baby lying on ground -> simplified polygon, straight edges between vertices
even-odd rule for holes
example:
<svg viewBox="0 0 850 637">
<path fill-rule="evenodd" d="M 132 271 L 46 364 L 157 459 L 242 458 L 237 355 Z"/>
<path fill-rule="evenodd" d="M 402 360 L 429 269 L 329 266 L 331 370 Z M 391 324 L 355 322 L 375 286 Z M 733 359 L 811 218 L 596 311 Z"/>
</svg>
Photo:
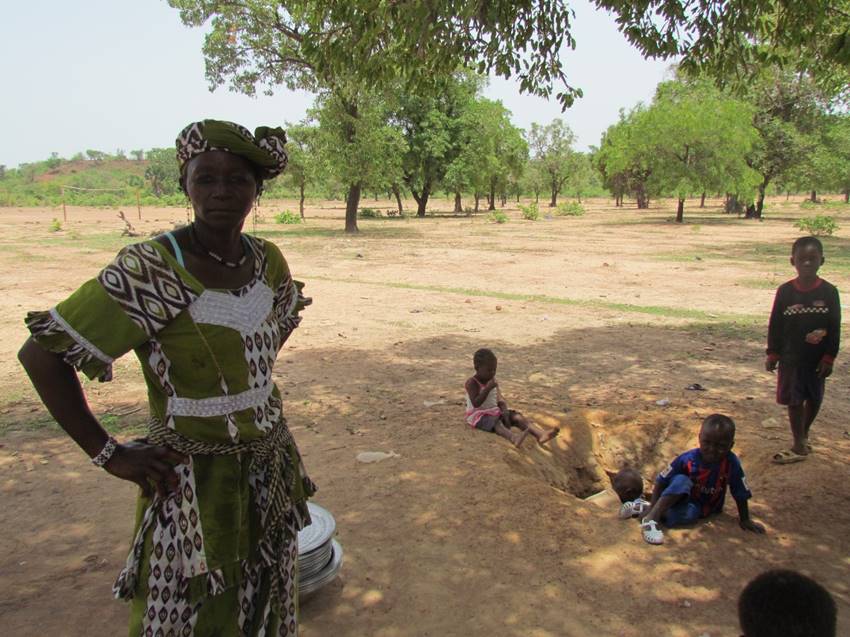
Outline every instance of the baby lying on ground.
<svg viewBox="0 0 850 637">
<path fill-rule="evenodd" d="M 616 473 L 606 471 L 611 481 L 612 488 L 619 498 L 621 505 L 618 515 L 622 519 L 626 519 L 643 516 L 649 509 L 649 503 L 644 497 L 644 482 L 638 471 L 630 467 L 625 467 Z"/>
</svg>

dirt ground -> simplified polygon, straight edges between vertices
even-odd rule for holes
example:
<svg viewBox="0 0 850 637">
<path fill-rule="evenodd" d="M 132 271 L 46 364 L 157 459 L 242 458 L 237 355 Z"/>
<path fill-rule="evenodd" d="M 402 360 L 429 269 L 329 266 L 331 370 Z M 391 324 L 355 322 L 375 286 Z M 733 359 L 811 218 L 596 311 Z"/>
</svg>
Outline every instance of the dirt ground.
<svg viewBox="0 0 850 637">
<path fill-rule="evenodd" d="M 665 202 L 643 212 L 593 200 L 585 216 L 522 221 L 515 207 L 507 224 L 438 213 L 428 218 L 362 220 L 356 237 L 342 234 L 342 204 L 328 201 L 309 206 L 306 225 L 277 226 L 271 215 L 294 202 L 265 202 L 257 231 L 278 244 L 314 302 L 279 358 L 276 370 L 290 422 L 312 478 L 321 486 L 316 501 L 334 513 L 345 557 L 341 578 L 302 604 L 302 635 L 316 636 L 704 636 L 737 635 L 736 599 L 745 582 L 769 567 L 787 567 L 812 575 L 831 591 L 839 606 L 839 635 L 850 635 L 850 501 L 847 497 L 850 400 L 846 356 L 839 356 L 823 410 L 813 430 L 814 456 L 790 467 L 770 464 L 771 455 L 789 444 L 784 414 L 773 401 L 775 377 L 763 371 L 763 338 L 775 286 L 794 275 L 787 259 L 800 202 L 770 201 L 762 223 L 722 215 L 715 200 L 704 210 L 689 202 L 684 226 L 672 223 L 673 208 Z M 60 209 L 2 209 L 0 266 L 0 625 L 7 636 L 123 635 L 128 611 L 109 592 L 129 548 L 136 488 L 94 469 L 41 408 L 14 355 L 26 335 L 22 320 L 26 310 L 48 308 L 97 272 L 124 242 L 115 210 L 69 208 L 66 223 Z M 603 508 L 580 499 L 607 487 L 603 471 L 628 461 L 641 467 L 648 482 L 674 455 L 695 445 L 700 418 L 717 411 L 731 414 L 738 424 L 736 447 L 754 492 L 750 511 L 769 531 L 762 537 L 739 530 L 731 501 L 724 515 L 692 529 L 671 531 L 660 548 L 643 543 L 636 522 L 617 520 L 615 507 Z M 499 354 L 499 383 L 511 406 L 563 432 L 549 450 L 529 440 L 518 451 L 496 436 L 470 430 L 463 422 L 463 382 L 472 373 L 471 354 L 484 345 Z M 133 356 L 118 362 L 112 383 L 84 382 L 93 409 L 119 438 L 142 431 L 145 418 L 142 379 Z M 850 227 L 829 240 L 823 276 L 846 291 L 850 281 Z M 186 218 L 181 209 L 124 210 L 143 236 Z M 393 451 L 400 456 L 370 465 L 355 461 L 361 451 Z M 703 393 L 684 389 L 693 382 L 705 386 Z M 387 210 L 389 201 L 362 203 Z M 54 217 L 63 227 L 51 233 Z"/>
</svg>

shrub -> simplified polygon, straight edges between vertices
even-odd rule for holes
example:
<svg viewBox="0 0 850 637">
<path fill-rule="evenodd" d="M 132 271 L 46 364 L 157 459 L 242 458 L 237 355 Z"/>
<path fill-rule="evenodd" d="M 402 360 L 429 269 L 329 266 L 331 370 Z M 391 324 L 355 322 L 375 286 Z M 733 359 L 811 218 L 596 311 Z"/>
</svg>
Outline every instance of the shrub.
<svg viewBox="0 0 850 637">
<path fill-rule="evenodd" d="M 506 223 L 508 221 L 508 217 L 506 213 L 500 211 L 496 211 L 491 213 L 487 216 L 488 221 L 494 222 L 500 224 Z"/>
<path fill-rule="evenodd" d="M 539 208 L 537 203 L 532 203 L 526 206 L 522 205 L 519 206 L 523 219 L 535 221 L 539 220 L 540 216 Z"/>
<path fill-rule="evenodd" d="M 584 216 L 585 210 L 582 204 L 576 201 L 572 201 L 570 202 L 564 202 L 557 205 L 556 212 L 557 216 Z"/>
<path fill-rule="evenodd" d="M 285 210 L 273 216 L 276 222 L 282 224 L 299 224 L 303 222 L 300 216 L 288 210 Z"/>
<path fill-rule="evenodd" d="M 812 235 L 822 235 L 831 236 L 839 227 L 832 216 L 817 215 L 814 217 L 801 219 L 796 222 L 795 226 L 799 229 Z"/>
<path fill-rule="evenodd" d="M 53 219 L 48 229 L 50 233 L 51 232 L 58 232 L 58 231 L 62 230 L 62 225 L 61 223 L 58 219 L 54 218 Z"/>
<path fill-rule="evenodd" d="M 378 210 L 371 208 L 365 207 L 359 209 L 358 214 L 359 218 L 378 218 L 382 217 L 382 212 Z"/>
</svg>

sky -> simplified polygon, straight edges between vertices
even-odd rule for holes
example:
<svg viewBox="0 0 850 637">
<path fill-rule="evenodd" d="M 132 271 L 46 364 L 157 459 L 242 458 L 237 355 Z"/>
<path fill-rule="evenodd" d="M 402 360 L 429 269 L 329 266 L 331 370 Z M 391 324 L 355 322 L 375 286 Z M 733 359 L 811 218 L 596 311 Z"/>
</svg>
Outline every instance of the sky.
<svg viewBox="0 0 850 637">
<path fill-rule="evenodd" d="M 182 26 L 178 12 L 161 0 L 91 0 L 59 3 L 54 0 L 30 0 L 5 4 L 0 22 L 0 74 L 5 86 L 0 104 L 0 164 L 11 167 L 48 158 L 53 151 L 66 158 L 86 149 L 109 151 L 171 146 L 178 132 L 191 121 L 208 118 L 233 120 L 251 129 L 259 125 L 277 125 L 302 119 L 314 96 L 281 88 L 272 96 L 250 97 L 229 91 L 225 85 L 210 93 L 201 51 L 205 30 Z M 577 48 L 562 53 L 569 82 L 583 89 L 585 95 L 563 114 L 554 97 L 550 100 L 519 94 L 518 82 L 493 78 L 484 93 L 486 97 L 501 100 L 512 113 L 514 124 L 527 129 L 533 121 L 543 124 L 561 116 L 576 133 L 579 150 L 598 143 L 603 130 L 616 121 L 619 110 L 650 99 L 658 82 L 668 77 L 669 62 L 644 60 L 617 30 L 612 18 L 581 0 L 572 3 L 577 15 L 572 26 Z"/>
</svg>

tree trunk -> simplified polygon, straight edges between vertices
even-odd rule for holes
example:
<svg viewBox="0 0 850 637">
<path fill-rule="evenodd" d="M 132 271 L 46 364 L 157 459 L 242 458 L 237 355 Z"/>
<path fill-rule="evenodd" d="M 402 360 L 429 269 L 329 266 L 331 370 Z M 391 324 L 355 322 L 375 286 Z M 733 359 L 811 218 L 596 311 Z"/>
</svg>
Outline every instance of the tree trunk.
<svg viewBox="0 0 850 637">
<path fill-rule="evenodd" d="M 705 205 L 706 193 L 702 191 L 701 195 L 700 206 L 698 207 L 703 208 L 705 207 Z"/>
<path fill-rule="evenodd" d="M 345 233 L 355 233 L 359 231 L 357 224 L 357 212 L 361 195 L 362 182 L 350 183 L 346 199 L 346 206 Z M 353 122 L 359 118 L 359 111 L 356 103 L 345 99 L 341 99 L 342 105 L 349 118 L 344 124 L 342 133 L 344 142 L 350 145 L 354 143 L 355 137 L 355 128 Z"/>
<path fill-rule="evenodd" d="M 474 198 L 474 211 L 477 213 L 479 211 L 480 193 L 476 192 L 475 191 Z"/>
<path fill-rule="evenodd" d="M 304 183 L 300 183 L 299 186 L 300 195 L 299 206 L 299 210 L 301 218 L 304 219 L 305 217 L 304 210 L 305 192 L 305 188 Z"/>
<path fill-rule="evenodd" d="M 645 191 L 643 183 L 638 182 L 635 188 L 635 195 L 638 209 L 647 209 L 649 206 L 648 198 Z"/>
<path fill-rule="evenodd" d="M 454 200 L 454 213 L 461 213 L 463 212 L 461 195 L 460 191 L 455 191 Z"/>
<path fill-rule="evenodd" d="M 850 203 L 850 189 L 849 189 L 844 192 L 845 198 L 845 203 Z"/>
<path fill-rule="evenodd" d="M 578 203 L 581 203 L 581 197 L 580 193 L 577 193 L 577 199 Z"/>
<path fill-rule="evenodd" d="M 676 220 L 677 223 L 683 223 L 683 217 L 685 198 L 679 198 L 678 201 Z"/>
<path fill-rule="evenodd" d="M 539 190 L 535 190 L 535 203 L 538 204 L 539 204 Z"/>
<path fill-rule="evenodd" d="M 556 184 L 553 182 L 551 189 L 551 199 L 548 207 L 556 207 L 557 203 L 557 199 L 558 191 Z"/>
<path fill-rule="evenodd" d="M 350 233 L 355 233 L 359 231 L 357 224 L 357 214 L 361 193 L 361 183 L 357 182 L 349 185 L 346 202 L 345 232 Z"/>
<path fill-rule="evenodd" d="M 817 203 L 817 197 L 816 190 L 812 190 L 811 192 L 810 201 L 813 203 Z"/>
<path fill-rule="evenodd" d="M 430 193 L 430 183 L 426 182 L 423 186 L 421 192 L 417 192 L 408 181 L 408 186 L 410 186 L 411 193 L 417 203 L 417 216 L 421 218 L 425 217 L 426 208 Z"/>
<path fill-rule="evenodd" d="M 503 192 L 501 195 L 501 204 L 503 208 L 506 207 L 507 201 L 507 194 Z"/>
<path fill-rule="evenodd" d="M 766 192 L 767 181 L 763 181 L 758 190 L 758 195 L 757 199 L 754 213 L 753 217 L 757 219 L 761 219 L 764 205 L 765 194 Z"/>
<path fill-rule="evenodd" d="M 430 193 L 428 190 L 423 190 L 422 194 L 420 198 L 417 202 L 417 217 L 424 218 L 426 214 L 426 208 Z"/>
<path fill-rule="evenodd" d="M 397 205 L 399 217 L 403 214 L 403 210 L 402 201 L 400 195 L 400 191 L 397 184 L 392 184 L 392 192 L 395 197 Z"/>
</svg>

